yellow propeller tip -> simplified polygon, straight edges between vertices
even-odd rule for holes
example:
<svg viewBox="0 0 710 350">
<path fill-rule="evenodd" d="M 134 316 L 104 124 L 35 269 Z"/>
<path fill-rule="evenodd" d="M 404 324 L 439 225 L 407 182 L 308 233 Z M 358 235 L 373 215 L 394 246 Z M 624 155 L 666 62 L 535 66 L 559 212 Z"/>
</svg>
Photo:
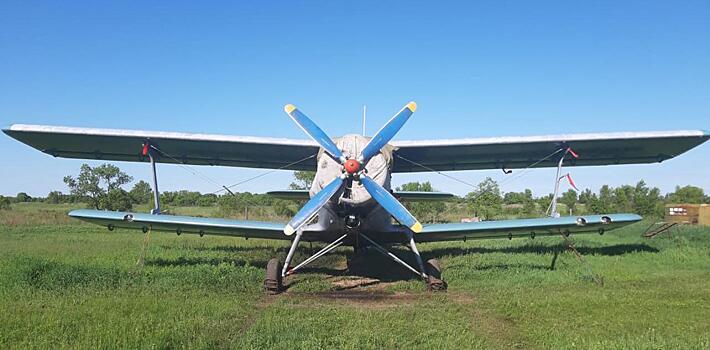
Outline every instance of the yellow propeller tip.
<svg viewBox="0 0 710 350">
<path fill-rule="evenodd" d="M 295 229 L 289 225 L 287 225 L 284 229 L 284 231 L 285 235 L 289 236 L 293 234 L 295 231 Z"/>
<path fill-rule="evenodd" d="M 415 112 L 417 108 L 417 104 L 413 101 L 407 104 L 407 107 L 413 112 Z"/>
<path fill-rule="evenodd" d="M 296 108 L 297 107 L 292 104 L 286 104 L 284 108 L 284 109 L 287 114 L 291 114 Z"/>
<path fill-rule="evenodd" d="M 414 233 L 418 233 L 422 231 L 423 228 L 420 222 L 417 221 L 415 224 L 410 227 L 410 228 Z"/>
</svg>

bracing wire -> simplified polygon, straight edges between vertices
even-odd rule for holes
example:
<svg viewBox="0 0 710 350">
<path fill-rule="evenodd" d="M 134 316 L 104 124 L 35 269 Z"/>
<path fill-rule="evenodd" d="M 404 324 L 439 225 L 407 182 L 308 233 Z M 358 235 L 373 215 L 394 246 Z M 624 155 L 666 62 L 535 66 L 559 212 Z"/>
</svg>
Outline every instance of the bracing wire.
<svg viewBox="0 0 710 350">
<path fill-rule="evenodd" d="M 418 166 L 429 171 L 434 172 L 440 175 L 468 186 L 475 190 L 479 187 L 471 183 L 440 171 L 434 169 L 430 167 L 412 160 L 406 158 L 402 156 L 395 153 L 395 156 L 414 165 Z M 507 178 L 500 182 L 499 185 L 500 186 L 506 183 L 509 183 L 520 178 L 526 174 L 530 169 L 554 156 L 564 149 L 561 148 L 528 165 L 524 168 L 517 174 L 513 177 Z M 484 194 L 486 192 L 482 192 L 473 197 L 474 200 Z"/>
<path fill-rule="evenodd" d="M 317 153 L 312 155 L 308 156 L 299 160 L 285 165 L 279 168 L 273 169 L 252 177 L 236 183 L 232 185 L 228 186 L 222 186 L 223 188 L 211 193 L 216 194 L 220 192 L 225 191 L 232 192 L 228 190 L 230 189 L 243 184 L 259 178 L 268 175 L 272 173 L 292 166 L 300 163 L 317 156 Z"/>
<path fill-rule="evenodd" d="M 187 171 L 200 178 L 215 185 L 221 189 L 210 193 L 211 194 L 217 194 L 221 192 L 227 192 L 232 195 L 235 195 L 230 189 L 237 186 L 242 185 L 249 182 L 270 174 L 277 171 L 285 169 L 315 157 L 318 155 L 316 154 L 311 155 L 278 168 L 267 171 L 252 177 L 228 186 L 222 184 L 199 171 L 190 167 L 183 162 L 151 144 L 151 147 L 163 155 L 171 159 L 178 165 Z"/>
<path fill-rule="evenodd" d="M 172 156 L 166 152 L 157 148 L 157 147 L 151 144 L 150 147 L 154 149 L 163 155 L 167 157 L 176 162 L 177 166 L 178 165 L 187 171 L 198 177 L 219 187 L 223 187 L 220 183 L 195 169 L 193 169 L 188 166 L 183 162 Z"/>
</svg>

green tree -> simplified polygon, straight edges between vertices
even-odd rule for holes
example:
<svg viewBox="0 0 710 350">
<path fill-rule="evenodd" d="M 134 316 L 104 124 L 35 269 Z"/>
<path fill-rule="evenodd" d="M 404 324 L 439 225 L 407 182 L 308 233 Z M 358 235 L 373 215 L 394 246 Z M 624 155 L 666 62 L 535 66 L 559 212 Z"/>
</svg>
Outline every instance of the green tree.
<svg viewBox="0 0 710 350">
<path fill-rule="evenodd" d="M 310 189 L 315 176 L 315 172 L 311 171 L 294 171 L 294 181 L 289 185 L 289 189 L 294 190 L 308 190 Z"/>
<path fill-rule="evenodd" d="M 522 213 L 525 217 L 535 216 L 537 209 L 536 204 L 533 197 L 532 191 L 529 189 L 525 189 L 524 194 Z"/>
<path fill-rule="evenodd" d="M 593 195 L 593 192 L 589 189 L 587 188 L 579 194 L 578 202 L 581 204 L 585 204 L 586 205 L 590 203 L 592 199 Z"/>
<path fill-rule="evenodd" d="M 531 190 L 527 189 L 523 192 L 506 192 L 503 198 L 503 203 L 508 205 L 513 204 L 524 204 L 526 200 L 529 200 L 528 196 L 529 194 L 532 198 L 532 194 Z"/>
<path fill-rule="evenodd" d="M 634 211 L 634 187 L 627 185 L 623 185 L 612 190 L 612 194 L 613 212 L 622 212 L 626 213 Z"/>
<path fill-rule="evenodd" d="M 216 194 L 202 194 L 198 200 L 198 201 L 197 205 L 200 206 L 204 207 L 211 206 L 215 205 L 217 203 L 218 197 Z"/>
<path fill-rule="evenodd" d="M 100 206 L 102 209 L 118 211 L 128 211 L 132 209 L 133 199 L 128 192 L 120 188 L 114 188 L 109 190 L 105 196 L 101 197 L 100 202 Z"/>
<path fill-rule="evenodd" d="M 106 184 L 107 192 L 112 190 L 117 189 L 133 180 L 133 178 L 120 170 L 118 167 L 111 164 L 105 163 L 93 169 L 99 178 Z"/>
<path fill-rule="evenodd" d="M 273 205 L 274 210 L 277 215 L 284 217 L 292 217 L 296 214 L 298 209 L 293 202 L 293 201 L 277 199 Z"/>
<path fill-rule="evenodd" d="M 663 204 L 659 189 L 654 187 L 651 190 L 642 179 L 635 185 L 633 195 L 635 212 L 641 215 L 657 215 L 657 216 L 663 212 Z"/>
<path fill-rule="evenodd" d="M 518 215 L 522 215 L 524 217 L 528 217 L 535 216 L 537 212 L 535 201 L 533 197 L 532 191 L 530 189 L 526 189 L 522 192 L 506 192 L 503 198 L 503 203 L 508 206 L 514 207 L 516 208 L 505 208 L 509 211 L 508 214 Z"/>
<path fill-rule="evenodd" d="M 675 192 L 668 194 L 668 201 L 671 203 L 687 203 L 698 204 L 703 203 L 705 197 L 703 188 L 698 187 L 689 185 L 682 187 L 676 185 Z"/>
<path fill-rule="evenodd" d="M 182 190 L 177 192 L 173 201 L 173 205 L 180 206 L 196 206 L 201 196 L 200 192 L 192 191 Z"/>
<path fill-rule="evenodd" d="M 547 215 L 547 211 L 550 207 L 553 196 L 553 195 L 554 194 L 550 193 L 548 194 L 540 197 L 536 199 L 535 200 L 535 201 L 541 212 L 543 212 Z"/>
<path fill-rule="evenodd" d="M 599 196 L 593 195 L 590 201 L 589 209 L 593 213 L 598 214 L 609 213 L 613 212 L 613 196 L 612 189 L 607 185 L 603 185 L 599 192 Z"/>
<path fill-rule="evenodd" d="M 64 176 L 64 182 L 69 188 L 71 194 L 87 201 L 93 207 L 97 209 L 104 209 L 103 205 L 108 203 L 104 199 L 111 190 L 118 189 L 123 185 L 131 181 L 131 177 L 121 171 L 118 167 L 108 164 L 103 164 L 97 167 L 91 167 L 87 164 L 83 164 L 78 177 Z"/>
<path fill-rule="evenodd" d="M 484 220 L 490 220 L 500 215 L 502 211 L 502 205 L 503 199 L 500 192 L 500 189 L 496 181 L 488 177 L 478 184 L 477 189 L 471 192 L 466 195 L 466 200 L 471 211 L 473 211 L 474 215 Z"/>
<path fill-rule="evenodd" d="M 2 196 L 0 196 L 0 210 L 10 210 L 11 208 L 11 202 L 9 198 Z"/>
<path fill-rule="evenodd" d="M 30 202 L 32 199 L 33 198 L 26 193 L 24 192 L 19 192 L 16 196 L 16 201 L 19 203 Z"/>
<path fill-rule="evenodd" d="M 566 205 L 568 209 L 574 211 L 577 201 L 577 193 L 574 189 L 569 189 L 569 190 L 563 193 L 561 197 L 561 198 L 558 199 L 559 202 Z"/>
<path fill-rule="evenodd" d="M 129 193 L 134 203 L 139 204 L 146 204 L 150 202 L 152 195 L 152 191 L 151 187 L 146 181 L 140 180 L 132 188 Z"/>
<path fill-rule="evenodd" d="M 441 201 L 414 201 L 412 202 L 403 202 L 404 206 L 416 217 L 423 222 L 434 222 L 445 209 L 445 204 Z M 417 182 L 412 182 L 406 183 L 396 188 L 397 191 L 410 191 L 431 192 L 435 191 L 430 182 L 428 181 L 423 183 Z"/>
<path fill-rule="evenodd" d="M 50 204 L 58 204 L 62 202 L 63 200 L 63 196 L 61 192 L 59 191 L 51 191 L 47 196 L 47 197 L 45 201 Z"/>
</svg>

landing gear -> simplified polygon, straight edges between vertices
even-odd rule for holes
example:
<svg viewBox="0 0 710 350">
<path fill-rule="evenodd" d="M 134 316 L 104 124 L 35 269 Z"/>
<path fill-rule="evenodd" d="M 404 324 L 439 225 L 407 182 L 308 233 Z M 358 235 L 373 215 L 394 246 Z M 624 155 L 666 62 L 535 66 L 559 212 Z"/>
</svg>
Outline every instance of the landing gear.
<svg viewBox="0 0 710 350">
<path fill-rule="evenodd" d="M 296 266 L 291 268 L 291 264 L 294 254 L 302 236 L 302 231 L 298 230 L 295 236 L 286 258 L 285 263 L 282 265 L 279 260 L 275 258 L 270 260 L 267 265 L 266 276 L 264 283 L 265 291 L 270 294 L 278 294 L 284 290 L 283 279 L 317 259 L 337 248 L 343 244 L 347 234 L 344 234 L 334 241 L 314 254 L 310 257 Z"/>
<path fill-rule="evenodd" d="M 300 241 L 302 233 L 301 231 L 297 231 L 288 253 L 284 265 L 276 258 L 270 260 L 267 265 L 264 286 L 265 291 L 269 294 L 278 294 L 284 290 L 283 279 L 310 263 L 335 249 L 343 244 L 348 234 L 344 234 L 293 268 L 290 267 L 296 248 Z M 416 245 L 412 234 L 409 238 L 409 246 L 419 267 L 418 270 L 407 263 L 364 234 L 359 233 L 358 236 L 368 242 L 370 247 L 401 265 L 422 278 L 426 284 L 429 291 L 445 291 L 447 288 L 447 283 L 442 280 L 440 263 L 435 259 L 430 259 L 424 264 Z M 356 252 L 365 248 L 361 246 L 356 247 Z"/>
<path fill-rule="evenodd" d="M 268 262 L 266 270 L 266 277 L 264 281 L 264 288 L 267 293 L 272 295 L 277 294 L 283 291 L 283 281 L 281 273 L 281 262 L 277 258 L 273 258 Z"/>
<path fill-rule="evenodd" d="M 394 261 L 421 277 L 426 282 L 428 291 L 444 291 L 448 288 L 446 282 L 441 279 L 441 268 L 437 259 L 430 259 L 425 266 L 418 250 L 412 234 L 410 234 L 409 241 L 410 248 L 420 268 L 419 271 L 405 262 L 365 235 L 361 233 L 360 236 L 370 243 L 373 248 L 384 255 L 389 257 Z"/>
<path fill-rule="evenodd" d="M 438 260 L 436 259 L 429 259 L 426 264 L 426 271 L 428 276 L 427 281 L 427 290 L 435 292 L 442 291 L 446 291 L 448 286 L 446 282 L 442 279 L 441 275 L 442 269 Z"/>
</svg>

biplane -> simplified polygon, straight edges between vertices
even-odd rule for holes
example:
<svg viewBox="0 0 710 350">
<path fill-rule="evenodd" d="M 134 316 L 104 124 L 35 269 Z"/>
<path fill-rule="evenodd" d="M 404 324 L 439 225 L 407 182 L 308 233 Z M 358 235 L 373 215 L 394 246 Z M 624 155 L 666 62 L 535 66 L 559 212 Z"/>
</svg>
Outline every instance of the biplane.
<svg viewBox="0 0 710 350">
<path fill-rule="evenodd" d="M 562 166 L 589 166 L 664 162 L 708 141 L 710 133 L 700 130 L 645 132 L 615 132 L 557 135 L 398 141 L 392 139 L 418 107 L 410 101 L 371 137 L 354 134 L 332 139 L 298 108 L 291 104 L 285 105 L 285 112 L 311 139 L 304 140 L 184 133 L 16 124 L 3 131 L 8 135 L 32 147 L 55 157 L 137 162 L 146 162 L 152 165 L 154 208 L 150 213 L 122 212 L 83 209 L 71 211 L 69 216 L 113 229 L 120 228 L 174 232 L 178 234 L 217 235 L 253 238 L 288 240 L 292 242 L 284 261 L 274 257 L 267 265 L 264 287 L 267 291 L 278 292 L 283 289 L 283 279 L 340 246 L 373 249 L 387 256 L 423 279 L 431 290 L 446 290 L 439 262 L 434 259 L 424 262 L 417 248 L 418 243 L 475 239 L 527 237 L 592 233 L 600 234 L 641 220 L 640 215 L 624 213 L 576 216 L 558 216 L 555 206 Z M 161 214 L 156 167 L 156 163 L 164 163 L 294 170 L 315 170 L 315 177 L 308 191 L 275 191 L 269 193 L 280 197 L 308 200 L 288 223 L 182 216 Z M 391 187 L 391 176 L 396 173 L 519 168 L 557 167 L 551 217 L 494 221 L 422 224 L 403 206 L 402 201 L 442 200 L 453 196 L 443 192 L 394 192 Z M 294 253 L 300 242 L 324 242 L 325 246 L 297 265 L 292 264 Z M 417 264 L 410 264 L 387 249 L 394 244 L 408 245 Z"/>
</svg>

